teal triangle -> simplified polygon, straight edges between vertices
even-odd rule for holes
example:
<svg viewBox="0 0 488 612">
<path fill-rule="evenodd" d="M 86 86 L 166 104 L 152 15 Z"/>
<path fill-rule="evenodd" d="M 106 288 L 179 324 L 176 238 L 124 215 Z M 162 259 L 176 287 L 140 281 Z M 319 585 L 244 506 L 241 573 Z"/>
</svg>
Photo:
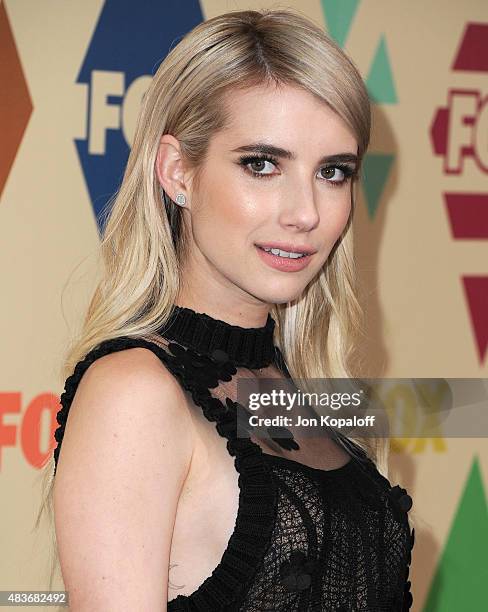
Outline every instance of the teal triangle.
<svg viewBox="0 0 488 612">
<path fill-rule="evenodd" d="M 378 45 L 375 56 L 366 81 L 366 85 L 372 101 L 379 104 L 394 104 L 398 102 L 388 55 L 384 36 L 382 36 Z"/>
<path fill-rule="evenodd" d="M 359 2 L 359 0 L 321 0 L 322 9 L 324 14 L 328 33 L 341 47 L 343 47 Z"/>
<path fill-rule="evenodd" d="M 430 588 L 423 612 L 454 612 L 486 609 L 486 587 L 488 580 L 487 552 L 488 548 L 488 506 L 480 469 L 478 456 L 474 460 L 457 508 L 448 537 L 433 579 Z"/>
<path fill-rule="evenodd" d="M 367 153 L 364 158 L 362 163 L 363 167 L 362 172 L 362 182 L 368 211 L 370 219 L 374 219 L 385 185 L 388 179 L 394 156 L 393 154 Z"/>
</svg>

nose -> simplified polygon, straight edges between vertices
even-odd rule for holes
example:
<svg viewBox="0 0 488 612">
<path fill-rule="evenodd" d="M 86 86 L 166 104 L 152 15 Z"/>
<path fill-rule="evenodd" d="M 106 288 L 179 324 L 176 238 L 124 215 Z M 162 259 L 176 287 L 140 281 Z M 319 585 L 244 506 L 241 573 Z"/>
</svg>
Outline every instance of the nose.
<svg viewBox="0 0 488 612">
<path fill-rule="evenodd" d="M 310 231 L 317 227 L 320 221 L 319 211 L 314 196 L 313 189 L 301 188 L 287 193 L 286 200 L 286 205 L 284 205 L 280 215 L 280 222 L 285 226 L 293 226 L 302 231 Z"/>
</svg>

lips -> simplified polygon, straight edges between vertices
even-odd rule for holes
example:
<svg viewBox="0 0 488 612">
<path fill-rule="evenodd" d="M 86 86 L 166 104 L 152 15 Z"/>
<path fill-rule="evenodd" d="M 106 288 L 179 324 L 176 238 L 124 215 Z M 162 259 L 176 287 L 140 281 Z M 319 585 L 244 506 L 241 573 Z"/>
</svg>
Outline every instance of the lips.
<svg viewBox="0 0 488 612">
<path fill-rule="evenodd" d="M 296 272 L 305 268 L 310 262 L 312 255 L 305 255 L 299 258 L 282 257 L 271 253 L 256 245 L 256 249 L 262 261 L 270 267 L 283 272 Z M 277 246 L 272 248 L 278 248 Z"/>
<path fill-rule="evenodd" d="M 257 247 L 262 249 L 266 248 L 273 249 L 279 249 L 283 251 L 304 254 L 312 254 L 316 252 L 315 248 L 305 245 L 294 245 L 287 243 L 273 242 L 268 243 L 255 243 Z"/>
</svg>

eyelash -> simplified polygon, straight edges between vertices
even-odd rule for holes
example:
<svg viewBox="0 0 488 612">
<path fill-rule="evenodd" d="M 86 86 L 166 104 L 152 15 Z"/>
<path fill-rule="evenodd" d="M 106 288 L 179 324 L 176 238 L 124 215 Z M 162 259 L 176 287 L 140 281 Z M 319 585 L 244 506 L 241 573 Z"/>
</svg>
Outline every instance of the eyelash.
<svg viewBox="0 0 488 612">
<path fill-rule="evenodd" d="M 346 164 L 337 163 L 332 165 L 324 166 L 320 170 L 327 169 L 336 168 L 342 171 L 344 175 L 344 179 L 341 181 L 333 181 L 323 178 L 322 180 L 329 183 L 333 187 L 339 187 L 345 185 L 350 179 L 355 177 L 356 173 L 355 168 Z M 258 161 L 268 161 L 277 166 L 278 164 L 278 160 L 271 156 L 265 154 L 261 155 L 244 156 L 239 159 L 239 164 L 245 167 L 251 163 Z M 258 178 L 270 178 L 273 174 L 262 174 L 246 168 L 246 171 Z"/>
</svg>

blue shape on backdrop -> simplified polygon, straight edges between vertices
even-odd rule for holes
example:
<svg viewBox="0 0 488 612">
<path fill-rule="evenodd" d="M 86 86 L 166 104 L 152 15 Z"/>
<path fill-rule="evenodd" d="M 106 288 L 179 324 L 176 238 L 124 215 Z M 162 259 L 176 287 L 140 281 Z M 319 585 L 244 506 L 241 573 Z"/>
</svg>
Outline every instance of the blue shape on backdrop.
<svg viewBox="0 0 488 612">
<path fill-rule="evenodd" d="M 86 139 L 76 139 L 75 143 L 100 233 L 102 229 L 100 212 L 120 185 L 129 153 L 129 146 L 126 141 L 119 120 L 119 127 L 107 127 L 105 131 L 105 145 L 103 153 L 89 153 L 89 139 L 92 114 L 90 103 L 93 71 L 106 72 L 111 79 L 110 73 L 119 73 L 118 78 L 123 79 L 123 91 L 119 94 L 106 95 L 105 104 L 112 106 L 110 112 L 121 115 L 123 96 L 135 79 L 145 75 L 152 76 L 171 48 L 175 46 L 185 34 L 204 19 L 198 0 L 186 0 L 184 4 L 176 0 L 140 0 L 136 3 L 129 0 L 106 0 L 101 12 L 76 81 L 88 85 L 87 111 L 87 130 Z"/>
</svg>

